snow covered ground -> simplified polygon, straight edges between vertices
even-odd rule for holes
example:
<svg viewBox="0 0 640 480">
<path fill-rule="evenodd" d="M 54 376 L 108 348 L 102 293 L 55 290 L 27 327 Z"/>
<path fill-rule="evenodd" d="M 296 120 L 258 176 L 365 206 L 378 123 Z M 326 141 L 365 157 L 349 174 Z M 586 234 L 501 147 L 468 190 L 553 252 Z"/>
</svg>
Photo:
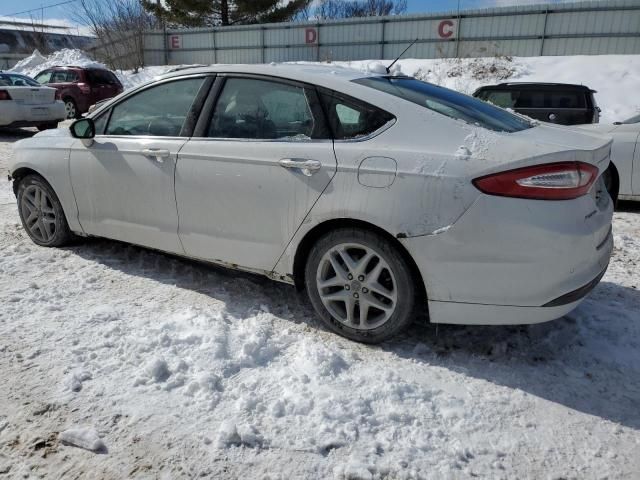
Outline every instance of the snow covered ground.
<svg viewBox="0 0 640 480">
<path fill-rule="evenodd" d="M 629 203 L 614 216 L 615 250 L 608 274 L 585 302 L 567 317 L 547 324 L 528 327 L 465 327 L 416 325 L 398 339 L 375 348 L 353 343 L 324 331 L 305 300 L 287 286 L 110 241 L 93 239 L 65 249 L 43 249 L 29 241 L 21 226 L 9 183 L 1 182 L 0 193 L 0 478 L 249 478 L 424 479 L 473 478 L 636 478 L 640 469 L 640 208 Z M 469 93 L 479 85 L 509 78 L 583 82 L 595 88 L 607 122 L 633 113 L 639 106 L 629 94 L 640 72 L 638 56 L 467 60 L 404 60 L 399 69 Z M 0 172 L 5 170 L 12 143 L 34 132 L 17 130 L 0 132 Z M 154 67 L 137 74 L 121 73 L 127 87 L 148 80 L 170 67 Z M 368 61 L 350 65 L 362 69 L 380 68 Z M 23 66 L 24 70 L 42 68 L 42 61 Z M 71 53 L 43 61 L 61 62 Z M 553 71 L 554 79 L 544 78 L 543 71 Z"/>
<path fill-rule="evenodd" d="M 465 327 L 416 325 L 396 340 L 374 348 L 350 342 L 323 330 L 307 304 L 290 287 L 106 240 L 90 240 L 65 249 L 44 249 L 30 242 L 21 227 L 9 183 L 2 182 L 0 192 L 0 478 L 237 478 L 304 479 L 581 478 L 637 478 L 640 466 L 640 207 L 627 206 L 615 215 L 615 251 L 609 271 L 594 292 L 577 310 L 559 321 L 531 327 Z M 0 133 L 0 171 L 5 169 L 12 142 L 31 134 L 27 129 Z"/>
</svg>

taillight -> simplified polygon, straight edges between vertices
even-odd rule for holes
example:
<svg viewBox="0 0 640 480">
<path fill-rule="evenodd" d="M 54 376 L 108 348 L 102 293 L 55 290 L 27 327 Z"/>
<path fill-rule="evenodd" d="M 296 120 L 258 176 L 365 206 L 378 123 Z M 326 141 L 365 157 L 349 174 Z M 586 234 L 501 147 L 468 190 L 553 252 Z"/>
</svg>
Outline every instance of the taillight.
<svg viewBox="0 0 640 480">
<path fill-rule="evenodd" d="M 516 169 L 489 175 L 473 180 L 473 184 L 482 192 L 491 195 L 544 200 L 564 200 L 577 198 L 587 193 L 597 178 L 598 168 L 592 165 L 581 162 L 559 162 Z"/>
<path fill-rule="evenodd" d="M 77 85 L 82 93 L 85 94 L 90 94 L 91 92 L 91 88 L 88 84 L 84 83 L 78 83 Z"/>
<path fill-rule="evenodd" d="M 12 100 L 12 99 L 8 91 L 4 90 L 0 90 L 0 101 L 3 100 Z"/>
</svg>

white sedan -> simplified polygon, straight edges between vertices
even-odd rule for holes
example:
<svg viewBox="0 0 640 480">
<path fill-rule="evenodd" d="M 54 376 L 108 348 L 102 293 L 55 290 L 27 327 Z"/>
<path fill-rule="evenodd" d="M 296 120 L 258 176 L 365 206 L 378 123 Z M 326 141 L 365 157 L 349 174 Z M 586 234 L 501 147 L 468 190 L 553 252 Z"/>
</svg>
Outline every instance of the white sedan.
<svg viewBox="0 0 640 480">
<path fill-rule="evenodd" d="M 60 246 L 76 235 L 106 237 L 259 274 L 306 289 L 313 306 L 328 327 L 350 339 L 377 343 L 399 332 L 421 312 L 427 312 L 431 322 L 469 324 L 521 324 L 551 320 L 570 312 L 604 275 L 612 249 L 612 203 L 601 176 L 609 164 L 611 139 L 558 126 L 539 124 L 457 92 L 409 78 L 314 66 L 249 65 L 211 67 L 180 71 L 116 97 L 67 129 L 44 132 L 17 143 L 10 170 L 25 231 L 40 246 Z"/>
<path fill-rule="evenodd" d="M 58 98 L 56 89 L 43 86 L 29 77 L 19 74 L 7 72 L 0 72 L 0 128 L 28 127 L 35 126 L 42 130 L 50 128 L 56 128 L 58 123 L 66 118 L 64 103 Z"/>
<path fill-rule="evenodd" d="M 611 182 L 612 196 L 616 193 L 621 200 L 633 200 L 640 201 L 640 115 L 636 115 L 628 119 L 610 124 L 600 124 L 586 125 L 579 127 L 592 131 L 611 136 L 613 140 L 611 155 Z"/>
</svg>

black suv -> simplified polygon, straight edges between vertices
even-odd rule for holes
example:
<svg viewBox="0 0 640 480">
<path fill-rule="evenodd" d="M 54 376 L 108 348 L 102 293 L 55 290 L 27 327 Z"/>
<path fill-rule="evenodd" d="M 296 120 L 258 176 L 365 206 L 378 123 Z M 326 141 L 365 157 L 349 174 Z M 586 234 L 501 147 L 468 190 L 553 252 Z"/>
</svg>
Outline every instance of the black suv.
<svg viewBox="0 0 640 480">
<path fill-rule="evenodd" d="M 595 91 L 581 85 L 550 83 L 528 83 L 515 82 L 481 87 L 474 92 L 473 96 L 504 108 L 512 109 L 519 113 L 541 121 L 567 125 L 598 123 L 600 110 L 595 101 L 594 95 Z"/>
</svg>

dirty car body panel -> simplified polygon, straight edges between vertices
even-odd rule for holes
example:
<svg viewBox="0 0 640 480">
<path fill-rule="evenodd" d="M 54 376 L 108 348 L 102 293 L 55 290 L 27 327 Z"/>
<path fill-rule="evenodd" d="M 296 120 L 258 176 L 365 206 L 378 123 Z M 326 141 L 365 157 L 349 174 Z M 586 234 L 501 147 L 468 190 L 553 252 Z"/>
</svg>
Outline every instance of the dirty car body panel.
<svg viewBox="0 0 640 480">
<path fill-rule="evenodd" d="M 458 118 L 445 103 L 458 94 L 430 85 L 425 95 L 441 95 L 445 104 L 423 105 L 409 92 L 394 93 L 396 79 L 344 69 L 310 66 L 250 65 L 209 67 L 179 71 L 98 107 L 90 116 L 97 126 L 92 143 L 72 138 L 66 131 L 19 141 L 9 172 L 15 177 L 26 168 L 42 174 L 61 199 L 71 230 L 86 235 L 104 236 L 258 273 L 293 284 L 300 272 L 295 270 L 310 238 L 332 222 L 374 229 L 396 242 L 415 267 L 415 281 L 423 284 L 432 323 L 495 324 L 535 323 L 560 317 L 575 307 L 606 269 L 612 248 L 612 202 L 599 178 L 609 165 L 610 138 L 534 122 L 509 132 Z M 564 165 L 581 164 L 591 172 L 589 188 L 575 198 L 560 200 L 521 198 L 485 192 L 473 184 L 478 178 L 560 162 Z M 157 98 L 161 86 L 170 112 L 139 122 L 131 105 L 145 95 Z"/>
</svg>

